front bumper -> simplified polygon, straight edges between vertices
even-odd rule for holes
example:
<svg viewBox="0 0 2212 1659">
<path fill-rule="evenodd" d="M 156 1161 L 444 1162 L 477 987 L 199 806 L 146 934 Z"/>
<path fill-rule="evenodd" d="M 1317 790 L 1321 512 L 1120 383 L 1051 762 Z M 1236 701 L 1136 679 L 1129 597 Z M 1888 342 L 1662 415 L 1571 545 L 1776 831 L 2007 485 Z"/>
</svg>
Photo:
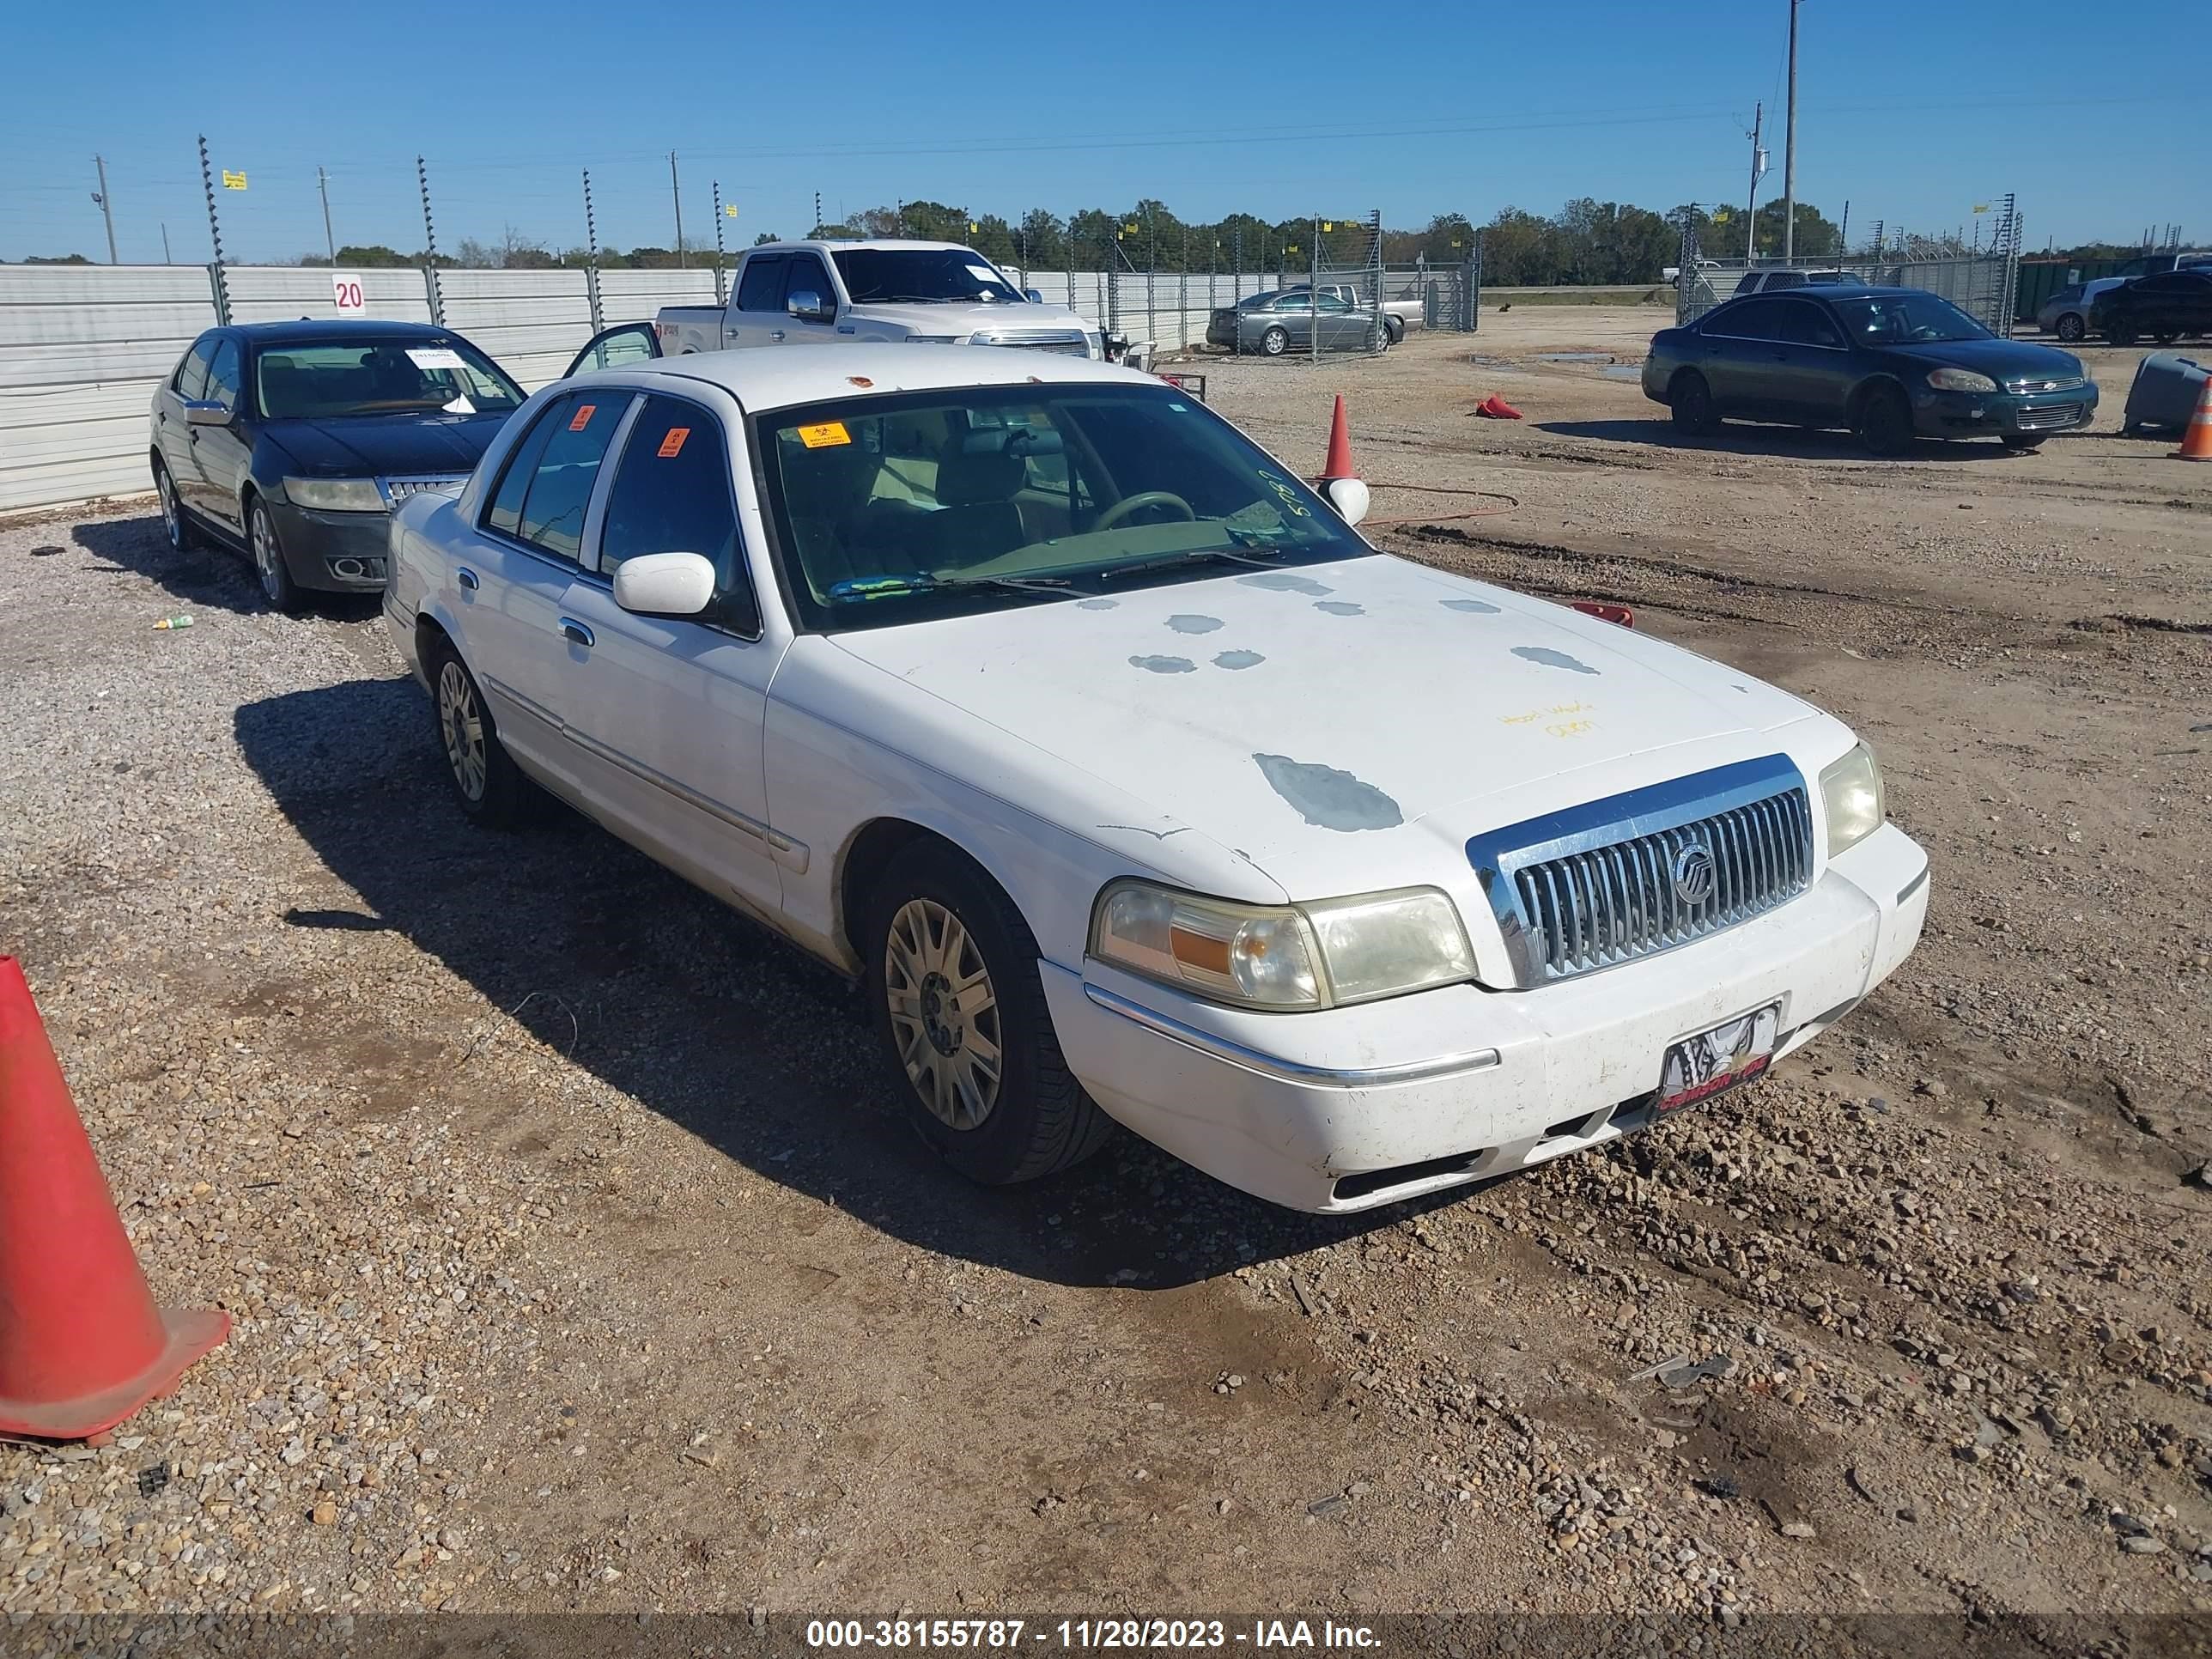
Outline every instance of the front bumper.
<svg viewBox="0 0 2212 1659">
<path fill-rule="evenodd" d="M 382 591 L 387 578 L 389 513 L 313 511 L 273 498 L 268 503 L 293 581 L 301 587 L 327 592 L 373 592 Z"/>
<path fill-rule="evenodd" d="M 1923 437 L 1950 438 L 1978 435 L 2042 435 L 2087 427 L 2094 421 L 2100 397 L 2094 381 L 2063 392 L 1979 394 L 1922 388 L 1912 398 L 1916 431 Z"/>
<path fill-rule="evenodd" d="M 1352 1212 L 1523 1168 L 1646 1127 L 1667 1046 L 1770 1002 L 1782 1002 L 1783 1053 L 1810 1039 L 1864 998 L 1917 944 L 1928 900 L 1926 855 L 1902 831 L 1887 825 L 1831 863 L 1810 891 L 1762 917 L 1666 954 L 1529 992 L 1494 992 L 1462 985 L 1352 1008 L 1304 1014 L 1261 1014 L 1206 1005 L 1091 961 L 1079 973 L 1044 963 L 1043 983 L 1060 1046 L 1073 1072 L 1109 1115 L 1170 1152 L 1232 1186 L 1299 1211 Z"/>
</svg>

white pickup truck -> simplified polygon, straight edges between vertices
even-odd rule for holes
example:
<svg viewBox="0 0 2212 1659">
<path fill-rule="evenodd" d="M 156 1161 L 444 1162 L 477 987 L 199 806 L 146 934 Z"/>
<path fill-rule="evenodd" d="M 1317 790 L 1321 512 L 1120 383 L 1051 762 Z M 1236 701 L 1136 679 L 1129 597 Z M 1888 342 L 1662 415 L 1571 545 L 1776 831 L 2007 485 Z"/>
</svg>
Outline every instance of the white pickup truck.
<svg viewBox="0 0 2212 1659">
<path fill-rule="evenodd" d="M 673 356 L 740 347 L 864 342 L 892 342 L 1013 346 L 1101 360 L 1105 356 L 1101 335 L 1072 310 L 1042 303 L 980 252 L 957 244 L 907 240 L 770 243 L 748 251 L 737 269 L 727 307 L 667 307 L 656 318 L 659 356 Z"/>
</svg>

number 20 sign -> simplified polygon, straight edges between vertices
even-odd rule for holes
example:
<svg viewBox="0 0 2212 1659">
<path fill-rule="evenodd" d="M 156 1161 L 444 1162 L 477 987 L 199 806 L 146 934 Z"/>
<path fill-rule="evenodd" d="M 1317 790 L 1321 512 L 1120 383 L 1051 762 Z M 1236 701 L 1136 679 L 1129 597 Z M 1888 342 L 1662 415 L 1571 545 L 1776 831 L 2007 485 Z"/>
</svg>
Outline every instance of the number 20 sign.
<svg viewBox="0 0 2212 1659">
<path fill-rule="evenodd" d="M 356 276 L 334 275 L 332 281 L 336 309 L 340 315 L 360 315 L 365 312 L 365 305 L 362 281 Z"/>
</svg>

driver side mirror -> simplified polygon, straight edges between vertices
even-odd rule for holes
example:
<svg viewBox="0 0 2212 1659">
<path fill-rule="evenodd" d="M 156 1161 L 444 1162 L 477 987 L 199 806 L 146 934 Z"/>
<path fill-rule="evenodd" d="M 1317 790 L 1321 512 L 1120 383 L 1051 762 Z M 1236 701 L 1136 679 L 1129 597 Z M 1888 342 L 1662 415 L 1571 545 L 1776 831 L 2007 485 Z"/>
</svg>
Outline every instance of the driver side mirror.
<svg viewBox="0 0 2212 1659">
<path fill-rule="evenodd" d="M 1041 290 L 1034 287 L 1024 289 L 1024 296 L 1029 303 L 1042 305 L 1045 301 Z"/>
<path fill-rule="evenodd" d="M 1362 479 L 1348 477 L 1322 481 L 1320 487 L 1324 497 L 1348 526 L 1357 526 L 1367 516 L 1371 501 L 1370 488 Z"/>
<path fill-rule="evenodd" d="M 218 401 L 208 400 L 191 400 L 185 403 L 185 413 L 188 423 L 196 426 L 228 426 L 234 419 L 232 408 Z"/>
<path fill-rule="evenodd" d="M 633 556 L 616 568 L 611 588 L 616 604 L 627 611 L 641 615 L 675 617 L 694 617 L 705 611 L 714 599 L 717 577 L 713 563 L 696 552 L 674 551 Z"/>
<path fill-rule="evenodd" d="M 837 311 L 834 301 L 826 301 L 813 290 L 796 290 L 787 300 L 787 312 L 798 320 L 811 324 L 826 325 L 835 321 Z"/>
</svg>

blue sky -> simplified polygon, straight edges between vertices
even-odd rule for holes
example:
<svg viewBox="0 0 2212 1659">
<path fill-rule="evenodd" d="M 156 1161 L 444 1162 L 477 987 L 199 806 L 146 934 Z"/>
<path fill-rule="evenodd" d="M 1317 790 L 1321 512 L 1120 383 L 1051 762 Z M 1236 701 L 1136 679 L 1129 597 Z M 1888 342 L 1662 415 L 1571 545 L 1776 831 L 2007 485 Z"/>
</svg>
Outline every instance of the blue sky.
<svg viewBox="0 0 2212 1659">
<path fill-rule="evenodd" d="M 672 242 L 667 150 L 678 151 L 686 232 L 711 234 L 710 179 L 741 210 L 729 240 L 805 233 L 818 188 L 829 213 L 923 197 L 1014 218 L 1030 206 L 1123 208 L 1147 196 L 1196 221 L 1243 209 L 1271 217 L 1381 210 L 1393 227 L 1457 210 L 1480 222 L 1507 204 L 1548 213 L 1577 194 L 1653 206 L 1742 200 L 1753 102 L 1766 100 L 1773 164 L 1761 198 L 1782 187 L 1780 99 L 1787 0 L 1706 0 L 1694 6 L 1578 0 L 1516 7 L 1422 0 L 1389 8 L 1308 0 L 1226 4 L 998 5 L 669 3 L 629 8 L 556 0 L 402 9 L 108 0 L 26 9 L 8 28 L 14 72 L 0 119 L 0 259 L 73 252 L 105 258 L 91 157 L 105 155 L 124 260 L 161 260 L 162 222 L 178 260 L 210 257 L 193 137 L 205 131 L 214 167 L 246 171 L 249 189 L 217 194 L 231 258 L 291 258 L 324 245 L 315 169 L 325 166 L 338 241 L 422 246 L 413 157 L 427 156 L 441 247 L 512 227 L 558 246 L 583 241 L 579 169 L 591 167 L 602 244 Z M 2201 40 L 2204 0 L 2134 0 L 2124 28 L 2103 28 L 2074 0 L 1802 0 L 1797 191 L 1836 217 L 1849 199 L 1854 240 L 1876 219 L 1928 232 L 1968 222 L 1973 204 L 2018 191 L 2030 246 L 2135 237 L 2154 222 L 2212 241 L 2212 173 L 2187 132 L 2202 100 L 2202 53 L 2161 54 L 2159 41 Z"/>
</svg>

